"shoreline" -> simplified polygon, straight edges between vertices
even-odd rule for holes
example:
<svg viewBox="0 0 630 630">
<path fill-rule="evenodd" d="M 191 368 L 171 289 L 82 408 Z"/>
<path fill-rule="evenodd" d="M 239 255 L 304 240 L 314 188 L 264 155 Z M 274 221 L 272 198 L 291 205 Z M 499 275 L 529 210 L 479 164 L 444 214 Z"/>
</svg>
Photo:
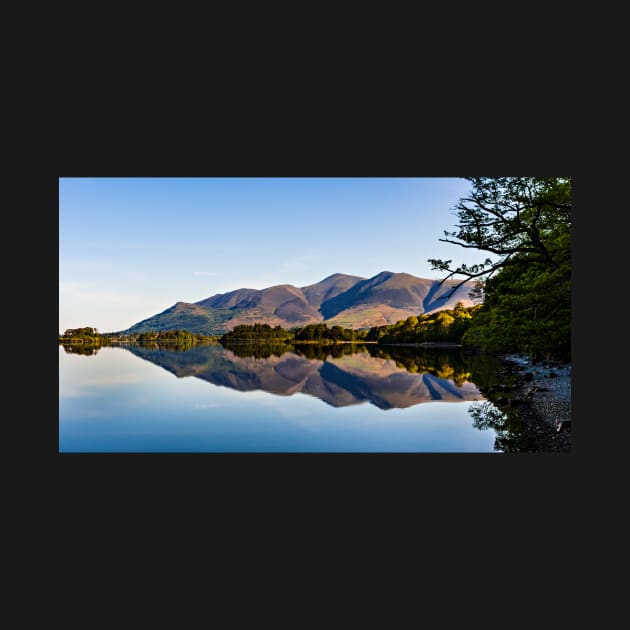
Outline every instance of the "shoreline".
<svg viewBox="0 0 630 630">
<path fill-rule="evenodd" d="M 571 452 L 571 364 L 545 363 L 533 363 L 527 355 L 510 354 L 499 356 L 516 376 L 514 397 L 518 404 L 518 415 L 527 424 L 536 452 Z"/>
</svg>

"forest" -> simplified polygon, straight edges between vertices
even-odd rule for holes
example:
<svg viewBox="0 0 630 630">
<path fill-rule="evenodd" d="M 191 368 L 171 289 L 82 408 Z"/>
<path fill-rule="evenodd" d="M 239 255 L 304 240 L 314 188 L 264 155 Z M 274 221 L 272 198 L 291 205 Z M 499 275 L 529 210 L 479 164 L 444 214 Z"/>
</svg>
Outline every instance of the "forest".
<svg viewBox="0 0 630 630">
<path fill-rule="evenodd" d="M 142 345 L 150 345 L 154 347 L 169 347 L 180 350 L 201 344 L 217 343 L 216 337 L 209 336 L 193 333 L 183 330 L 158 331 L 135 334 L 105 333 L 99 333 L 97 329 L 92 327 L 84 327 L 73 329 L 67 329 L 64 334 L 59 336 L 59 343 L 69 352 L 79 354 L 95 354 L 97 350 L 104 346 L 137 344 Z"/>
<path fill-rule="evenodd" d="M 475 294 L 482 302 L 461 339 L 464 348 L 490 353 L 521 352 L 536 360 L 547 357 L 570 362 L 571 354 L 571 240 L 572 208 L 571 177 L 502 177 L 497 178 L 468 178 L 472 188 L 469 195 L 460 199 L 454 209 L 459 221 L 456 232 L 445 231 L 442 241 L 468 249 L 475 249 L 490 255 L 476 265 L 453 265 L 451 260 L 430 259 L 433 269 L 446 273 L 445 279 L 463 275 L 462 282 L 473 280 L 477 282 Z"/>
<path fill-rule="evenodd" d="M 476 314 L 480 310 L 481 306 L 465 307 L 462 302 L 458 302 L 453 310 L 447 309 L 429 314 L 423 314 L 416 316 L 411 316 L 394 324 L 370 328 L 366 336 L 366 341 L 376 341 L 382 344 L 419 343 L 460 343 L 465 332 L 469 329 Z"/>
<path fill-rule="evenodd" d="M 308 342 L 322 343 L 359 342 L 366 339 L 368 331 L 350 329 L 337 326 L 328 327 L 325 323 L 314 324 L 286 329 L 278 325 L 273 327 L 268 324 L 256 323 L 252 325 L 238 325 L 231 331 L 220 337 L 220 342 L 225 344 L 234 343 L 264 342 L 268 343 L 289 342 L 303 343 Z"/>
</svg>

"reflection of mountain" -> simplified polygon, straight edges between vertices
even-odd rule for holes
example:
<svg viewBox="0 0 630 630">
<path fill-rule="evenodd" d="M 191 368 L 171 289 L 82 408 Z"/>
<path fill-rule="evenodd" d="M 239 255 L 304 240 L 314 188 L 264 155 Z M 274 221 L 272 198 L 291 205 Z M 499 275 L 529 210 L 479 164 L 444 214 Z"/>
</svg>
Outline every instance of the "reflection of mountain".
<svg viewBox="0 0 630 630">
<path fill-rule="evenodd" d="M 238 356 L 233 352 L 220 346 L 199 346 L 183 352 L 128 346 L 131 352 L 162 367 L 179 377 L 195 376 L 214 384 L 242 391 L 262 390 L 286 397 L 299 392 L 316 397 L 335 407 L 342 407 L 367 401 L 382 409 L 403 408 L 430 401 L 456 402 L 482 400 L 483 396 L 474 384 L 466 381 L 458 387 L 453 380 L 439 377 L 427 372 L 410 372 L 391 358 L 384 358 L 361 352 L 334 357 L 330 354 L 324 359 L 309 359 L 293 352 L 261 358 Z"/>
</svg>

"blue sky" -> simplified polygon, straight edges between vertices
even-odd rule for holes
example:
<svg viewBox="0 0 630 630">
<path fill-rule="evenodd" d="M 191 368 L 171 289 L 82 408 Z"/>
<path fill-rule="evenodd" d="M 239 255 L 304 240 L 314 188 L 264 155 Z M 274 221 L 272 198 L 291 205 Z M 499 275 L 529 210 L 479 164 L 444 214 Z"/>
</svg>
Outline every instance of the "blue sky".
<svg viewBox="0 0 630 630">
<path fill-rule="evenodd" d="M 457 220 L 452 206 L 472 189 L 470 183 L 458 178 L 59 178 L 59 330 L 92 325 L 102 332 L 122 330 L 171 306 L 177 301 L 194 302 L 239 288 L 261 288 L 278 284 L 309 285 L 337 272 L 370 277 L 382 271 L 405 272 L 424 278 L 442 278 L 428 264 L 427 258 L 445 258 L 474 264 L 484 257 L 478 252 L 439 242 L 445 230 L 453 230 Z"/>
</svg>

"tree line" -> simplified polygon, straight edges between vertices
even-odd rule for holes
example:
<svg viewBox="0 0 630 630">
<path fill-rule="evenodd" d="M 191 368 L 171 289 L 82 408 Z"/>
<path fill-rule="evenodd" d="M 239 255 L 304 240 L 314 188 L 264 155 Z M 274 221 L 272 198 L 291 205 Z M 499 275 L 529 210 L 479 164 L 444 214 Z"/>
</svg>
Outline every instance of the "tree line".
<svg viewBox="0 0 630 630">
<path fill-rule="evenodd" d="M 254 343 L 263 342 L 267 343 L 310 342 L 330 343 L 345 342 L 357 342 L 365 340 L 368 330 L 357 330 L 349 329 L 336 325 L 329 328 L 325 323 L 311 324 L 301 327 L 286 329 L 278 325 L 273 327 L 268 324 L 256 323 L 251 325 L 238 325 L 220 337 L 220 342 L 225 344 L 236 343 Z"/>
<path fill-rule="evenodd" d="M 120 344 L 161 345 L 183 347 L 190 347 L 194 345 L 206 343 L 216 343 L 216 337 L 189 332 L 183 329 L 160 331 L 152 331 L 131 334 L 115 333 L 99 333 L 95 327 L 82 327 L 73 329 L 66 329 L 63 335 L 59 335 L 59 343 L 63 345 L 66 350 L 72 349 L 75 354 L 81 346 L 85 350 L 82 354 L 92 354 L 96 352 L 86 350 L 114 344 Z"/>
<path fill-rule="evenodd" d="M 376 341 L 382 344 L 413 343 L 433 343 L 437 342 L 460 343 L 465 332 L 469 329 L 476 314 L 480 311 L 480 306 L 465 307 L 462 302 L 458 302 L 454 309 L 447 309 L 429 314 L 421 314 L 417 316 L 411 316 L 394 324 L 374 327 L 370 328 L 366 335 L 366 341 Z"/>
<path fill-rule="evenodd" d="M 192 333 L 182 329 L 177 330 L 155 331 L 148 331 L 135 335 L 134 341 L 141 344 L 146 343 L 173 343 L 178 344 L 187 343 L 192 344 L 211 341 L 215 339 L 214 337 L 196 333 Z"/>
<path fill-rule="evenodd" d="M 59 343 L 71 345 L 73 344 L 92 345 L 108 345 L 112 342 L 110 336 L 99 333 L 96 328 L 87 326 L 73 329 L 66 329 L 63 335 L 59 335 Z"/>
</svg>

